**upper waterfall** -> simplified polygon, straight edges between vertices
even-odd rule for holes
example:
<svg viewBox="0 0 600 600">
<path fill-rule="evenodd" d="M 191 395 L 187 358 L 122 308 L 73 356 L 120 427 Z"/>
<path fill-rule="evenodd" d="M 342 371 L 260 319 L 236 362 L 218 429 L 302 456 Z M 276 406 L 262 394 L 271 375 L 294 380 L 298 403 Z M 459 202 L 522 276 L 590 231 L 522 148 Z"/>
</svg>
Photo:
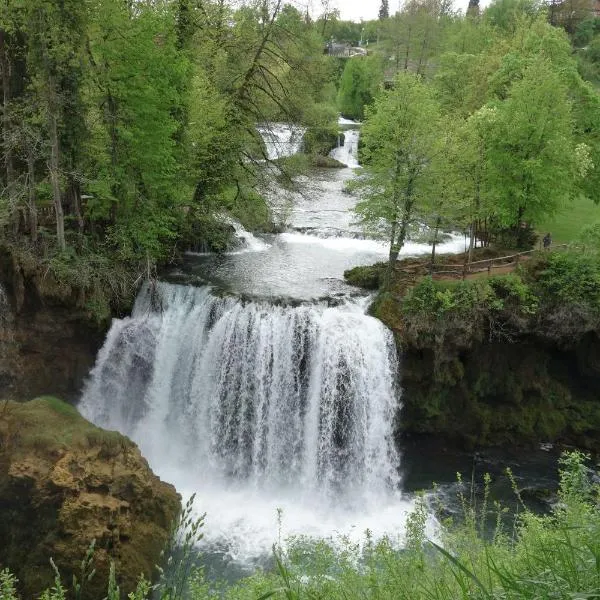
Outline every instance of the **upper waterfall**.
<svg viewBox="0 0 600 600">
<path fill-rule="evenodd" d="M 270 123 L 256 127 L 264 141 L 267 158 L 273 160 L 294 155 L 300 151 L 305 130 L 303 127 L 285 123 Z"/>
<path fill-rule="evenodd" d="M 344 143 L 340 145 L 331 152 L 331 157 L 352 168 L 356 168 L 359 166 L 358 157 L 358 147 L 360 135 L 360 131 L 357 129 L 346 129 L 344 133 Z"/>
</svg>

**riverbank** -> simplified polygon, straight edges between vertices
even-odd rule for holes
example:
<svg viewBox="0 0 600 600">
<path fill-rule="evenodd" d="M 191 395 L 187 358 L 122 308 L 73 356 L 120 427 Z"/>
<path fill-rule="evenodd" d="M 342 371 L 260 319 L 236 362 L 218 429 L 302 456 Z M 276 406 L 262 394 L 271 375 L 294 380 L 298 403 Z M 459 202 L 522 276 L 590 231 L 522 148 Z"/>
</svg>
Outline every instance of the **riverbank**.
<svg viewBox="0 0 600 600">
<path fill-rule="evenodd" d="M 180 511 L 180 497 L 174 488 L 154 475 L 135 444 L 117 432 L 99 429 L 81 417 L 75 408 L 55 398 L 45 397 L 26 402 L 2 402 L 0 406 L 0 504 L 3 508 L 3 517 L 0 523 L 0 564 L 12 570 L 18 578 L 23 598 L 36 598 L 55 581 L 54 564 L 68 587 L 76 576 L 82 588 L 75 596 L 84 600 L 95 600 L 105 595 L 109 572 L 113 562 L 118 574 L 117 582 L 125 596 L 136 588 L 140 575 L 153 582 L 160 575 L 157 567 Z M 81 564 L 91 543 L 95 551 Z"/>
<path fill-rule="evenodd" d="M 599 311 L 600 281 L 596 259 L 576 252 L 539 254 L 520 267 L 516 273 L 468 281 L 435 281 L 414 270 L 414 261 L 400 261 L 390 291 L 379 293 L 369 310 L 393 331 L 401 355 L 402 415 L 397 424 L 397 434 L 435 434 L 468 448 L 495 445 L 531 445 L 545 442 L 571 444 L 598 452 L 600 428 L 600 315 Z M 374 287 L 383 268 L 373 267 L 362 272 L 355 269 L 347 274 L 347 281 Z"/>
</svg>

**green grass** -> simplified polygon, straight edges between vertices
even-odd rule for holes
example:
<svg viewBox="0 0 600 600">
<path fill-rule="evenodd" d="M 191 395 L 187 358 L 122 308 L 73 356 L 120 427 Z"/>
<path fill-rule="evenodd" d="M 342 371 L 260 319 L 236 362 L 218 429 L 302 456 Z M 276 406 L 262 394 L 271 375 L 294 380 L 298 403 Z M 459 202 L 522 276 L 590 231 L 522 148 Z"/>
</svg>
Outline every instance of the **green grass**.
<svg viewBox="0 0 600 600">
<path fill-rule="evenodd" d="M 537 231 L 542 238 L 547 231 L 552 234 L 553 242 L 557 244 L 570 243 L 576 241 L 579 234 L 584 226 L 592 224 L 596 222 L 600 222 L 600 205 L 596 205 L 591 200 L 581 197 L 576 199 L 570 204 L 554 216 L 538 224 Z"/>
</svg>

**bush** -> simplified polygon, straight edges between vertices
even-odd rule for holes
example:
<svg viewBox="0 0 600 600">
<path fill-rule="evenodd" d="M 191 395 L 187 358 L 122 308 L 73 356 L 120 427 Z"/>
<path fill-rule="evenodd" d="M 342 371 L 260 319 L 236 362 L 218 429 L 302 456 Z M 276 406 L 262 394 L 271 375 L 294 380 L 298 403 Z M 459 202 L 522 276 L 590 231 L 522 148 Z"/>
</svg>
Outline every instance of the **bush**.
<svg viewBox="0 0 600 600">
<path fill-rule="evenodd" d="M 538 273 L 536 283 L 539 293 L 548 304 L 555 305 L 561 303 L 586 306 L 595 312 L 599 310 L 600 304 L 600 264 L 595 256 L 575 251 L 570 251 L 563 253 L 554 253 L 549 256 L 545 268 Z"/>
</svg>

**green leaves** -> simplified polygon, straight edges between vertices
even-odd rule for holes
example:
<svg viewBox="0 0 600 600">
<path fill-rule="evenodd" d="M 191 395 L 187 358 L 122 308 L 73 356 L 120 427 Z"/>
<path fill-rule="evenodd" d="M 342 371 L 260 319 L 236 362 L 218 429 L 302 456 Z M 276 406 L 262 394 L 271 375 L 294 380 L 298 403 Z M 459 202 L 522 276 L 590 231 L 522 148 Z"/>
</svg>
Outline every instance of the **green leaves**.
<svg viewBox="0 0 600 600">
<path fill-rule="evenodd" d="M 338 95 L 338 107 L 343 116 L 351 119 L 362 120 L 365 114 L 365 107 L 372 103 L 383 77 L 383 68 L 377 57 L 355 57 L 347 60 L 341 79 Z"/>
</svg>

